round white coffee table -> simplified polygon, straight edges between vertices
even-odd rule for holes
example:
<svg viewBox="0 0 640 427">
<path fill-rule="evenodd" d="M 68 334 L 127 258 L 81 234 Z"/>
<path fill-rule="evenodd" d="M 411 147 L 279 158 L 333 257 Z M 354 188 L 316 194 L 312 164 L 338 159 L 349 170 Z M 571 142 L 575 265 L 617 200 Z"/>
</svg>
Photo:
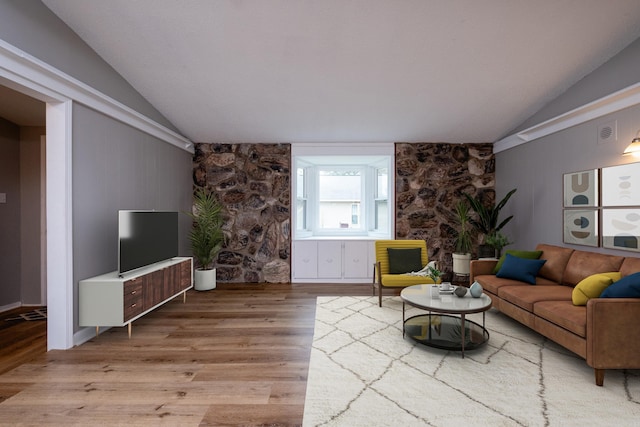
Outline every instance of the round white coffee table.
<svg viewBox="0 0 640 427">
<path fill-rule="evenodd" d="M 478 298 L 472 298 L 468 291 L 464 297 L 459 297 L 451 293 L 437 293 L 432 297 L 431 287 L 438 285 L 425 285 L 409 286 L 400 292 L 403 303 L 403 336 L 407 335 L 416 341 L 428 346 L 449 350 L 461 351 L 463 359 L 465 350 L 470 350 L 480 347 L 488 341 L 489 334 L 485 327 L 485 312 L 490 309 L 492 302 L 490 297 L 485 294 Z M 405 320 L 405 304 L 427 311 L 429 313 L 413 316 Z M 466 314 L 483 312 L 482 325 L 465 319 Z"/>
</svg>

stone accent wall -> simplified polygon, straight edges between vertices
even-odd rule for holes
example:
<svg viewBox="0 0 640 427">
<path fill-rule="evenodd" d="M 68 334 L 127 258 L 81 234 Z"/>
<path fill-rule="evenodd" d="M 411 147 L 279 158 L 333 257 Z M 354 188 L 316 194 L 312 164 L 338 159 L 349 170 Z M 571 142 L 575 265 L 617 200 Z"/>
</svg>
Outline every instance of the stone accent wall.
<svg viewBox="0 0 640 427">
<path fill-rule="evenodd" d="M 290 264 L 291 233 L 290 226 L 291 199 L 290 190 L 291 158 L 290 144 L 218 144 L 198 143 L 195 148 L 193 178 L 195 186 L 208 188 L 217 194 L 225 209 L 225 233 L 227 241 L 216 262 L 218 280 L 222 282 L 254 283 L 259 282 L 277 283 L 290 281 Z M 481 196 L 488 204 L 495 201 L 495 163 L 492 144 L 397 143 L 395 147 L 396 165 L 396 239 L 423 239 L 427 241 L 430 259 L 438 260 L 443 271 L 451 271 L 454 242 L 453 208 L 464 192 Z"/>
<path fill-rule="evenodd" d="M 198 143 L 195 147 L 193 180 L 195 186 L 208 188 L 216 193 L 224 208 L 225 224 L 223 230 L 228 241 L 216 260 L 217 278 L 222 282 L 234 282 L 249 283 L 264 282 L 277 283 L 290 281 L 290 251 L 291 243 L 290 220 L 290 172 L 291 152 L 289 144 L 216 144 Z"/>
<path fill-rule="evenodd" d="M 495 163 L 492 143 L 470 144 L 419 143 L 397 143 L 395 147 L 396 163 L 396 239 L 426 239 L 430 260 L 438 260 L 441 270 L 451 272 L 455 233 L 454 206 L 462 197 L 463 192 L 482 197 L 487 203 L 495 202 Z"/>
</svg>

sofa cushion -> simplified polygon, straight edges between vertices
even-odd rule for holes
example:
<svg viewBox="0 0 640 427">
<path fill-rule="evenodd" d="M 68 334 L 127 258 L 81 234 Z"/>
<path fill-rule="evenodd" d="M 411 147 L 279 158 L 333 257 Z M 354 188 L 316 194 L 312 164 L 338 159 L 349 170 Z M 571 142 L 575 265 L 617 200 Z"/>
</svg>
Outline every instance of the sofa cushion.
<svg viewBox="0 0 640 427">
<path fill-rule="evenodd" d="M 594 274 L 605 272 L 619 271 L 623 261 L 624 257 L 584 251 L 576 250 L 572 254 L 568 262 L 562 279 L 562 283 L 570 286 L 574 286 L 582 280 Z"/>
<path fill-rule="evenodd" d="M 640 271 L 640 257 L 626 257 L 623 262 L 620 268 L 620 272 L 623 278 L 629 275 Z"/>
<path fill-rule="evenodd" d="M 544 244 L 538 244 L 535 250 L 540 250 L 543 252 L 539 259 L 545 259 L 547 261 L 540 270 L 538 274 L 540 276 L 553 281 L 558 284 L 562 282 L 562 277 L 565 269 L 570 257 L 574 250 L 573 249 Z"/>
<path fill-rule="evenodd" d="M 496 274 L 497 277 L 519 280 L 527 283 L 535 285 L 536 281 L 535 279 L 540 269 L 547 260 L 530 259 L 520 258 L 507 253 L 505 260 L 501 268 Z"/>
<path fill-rule="evenodd" d="M 574 288 L 572 292 L 572 300 L 574 305 L 586 305 L 589 299 L 594 298 L 598 298 L 605 289 L 615 281 L 620 280 L 620 272 L 612 272 L 610 273 L 605 273 L 595 274 L 588 277 L 579 282 Z"/>
<path fill-rule="evenodd" d="M 513 250 L 506 250 L 504 254 L 500 258 L 498 262 L 494 268 L 493 273 L 495 274 L 499 271 L 503 264 L 506 258 L 506 254 L 510 254 L 519 258 L 532 259 L 539 259 L 543 251 L 535 251 Z"/>
<path fill-rule="evenodd" d="M 533 311 L 535 315 L 566 329 L 582 337 L 586 337 L 586 324 L 587 320 L 586 307 L 573 305 L 571 301 L 541 301 L 535 303 Z"/>
<path fill-rule="evenodd" d="M 389 266 L 389 274 L 401 274 L 411 272 L 420 271 L 423 267 L 421 257 L 422 257 L 421 248 L 388 248 Z"/>
<path fill-rule="evenodd" d="M 607 287 L 601 295 L 602 298 L 640 298 L 640 272 L 638 272 L 625 277 Z"/>
<path fill-rule="evenodd" d="M 543 301 L 569 301 L 569 305 L 572 305 L 571 292 L 572 294 L 572 288 L 555 284 L 548 286 L 504 286 L 498 289 L 498 296 L 511 303 L 529 312 L 533 312 L 533 305 L 538 302 Z"/>
<path fill-rule="evenodd" d="M 498 296 L 498 291 L 500 287 L 505 286 L 513 286 L 517 285 L 524 286 L 530 286 L 523 282 L 517 280 L 497 277 L 494 275 L 482 275 L 478 276 L 474 276 L 474 280 L 481 284 L 483 288 L 483 290 Z"/>
</svg>

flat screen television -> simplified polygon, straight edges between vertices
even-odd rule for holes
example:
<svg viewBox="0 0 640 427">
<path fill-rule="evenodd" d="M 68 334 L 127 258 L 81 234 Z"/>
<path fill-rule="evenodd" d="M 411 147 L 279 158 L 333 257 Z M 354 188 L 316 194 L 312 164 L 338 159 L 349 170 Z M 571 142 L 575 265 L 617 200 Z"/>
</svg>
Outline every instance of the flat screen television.
<svg viewBox="0 0 640 427">
<path fill-rule="evenodd" d="M 178 212 L 162 211 L 144 211 L 122 210 L 119 213 L 118 227 L 119 233 L 119 243 L 118 270 L 120 274 L 178 256 Z"/>
</svg>

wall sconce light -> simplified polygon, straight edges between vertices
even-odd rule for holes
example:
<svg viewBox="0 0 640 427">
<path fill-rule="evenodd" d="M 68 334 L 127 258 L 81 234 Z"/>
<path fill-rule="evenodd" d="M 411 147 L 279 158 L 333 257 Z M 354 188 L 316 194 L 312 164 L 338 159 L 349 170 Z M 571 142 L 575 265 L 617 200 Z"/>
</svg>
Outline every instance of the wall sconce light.
<svg viewBox="0 0 640 427">
<path fill-rule="evenodd" d="M 635 156 L 640 156 L 640 130 L 639 130 L 636 135 L 636 136 L 629 145 L 624 151 L 623 154 L 626 155 L 632 154 Z"/>
</svg>

